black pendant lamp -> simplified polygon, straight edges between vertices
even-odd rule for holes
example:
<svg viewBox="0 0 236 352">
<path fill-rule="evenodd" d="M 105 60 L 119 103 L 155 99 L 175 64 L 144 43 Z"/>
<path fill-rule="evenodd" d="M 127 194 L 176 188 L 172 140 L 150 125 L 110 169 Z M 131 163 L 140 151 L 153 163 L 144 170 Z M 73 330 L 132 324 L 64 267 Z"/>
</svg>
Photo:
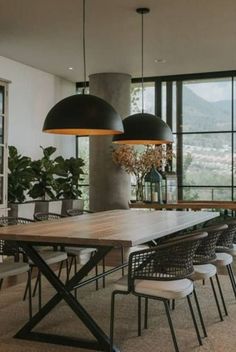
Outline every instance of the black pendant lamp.
<svg viewBox="0 0 236 352">
<path fill-rule="evenodd" d="M 48 113 L 44 122 L 43 131 L 49 133 L 69 135 L 114 135 L 122 133 L 124 131 L 121 118 L 111 105 L 102 99 L 98 97 L 89 94 L 85 94 L 86 82 L 86 66 L 85 43 L 85 0 L 83 0 L 83 52 L 84 74 L 84 85 L 83 94 L 77 94 L 66 98 L 58 102 Z"/>
<path fill-rule="evenodd" d="M 143 67 L 143 15 L 148 13 L 151 11 L 147 8 L 139 8 L 135 11 L 141 15 L 142 24 L 141 39 L 141 62 L 142 84 L 142 112 L 129 116 L 123 120 L 124 129 L 124 133 L 121 135 L 115 135 L 113 138 L 113 142 L 119 144 L 155 144 L 157 145 L 171 143 L 173 142 L 173 136 L 170 128 L 161 118 L 154 115 L 148 113 L 144 113 L 144 90 Z"/>
</svg>

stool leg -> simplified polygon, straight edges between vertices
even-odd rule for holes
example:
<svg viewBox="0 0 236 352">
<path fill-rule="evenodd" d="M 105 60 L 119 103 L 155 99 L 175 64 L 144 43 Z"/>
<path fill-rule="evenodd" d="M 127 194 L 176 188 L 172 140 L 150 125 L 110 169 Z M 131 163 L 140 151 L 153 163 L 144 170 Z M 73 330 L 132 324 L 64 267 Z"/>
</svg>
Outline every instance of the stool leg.
<svg viewBox="0 0 236 352">
<path fill-rule="evenodd" d="M 102 260 L 103 274 L 105 271 L 105 256 Z M 103 283 L 103 288 L 105 288 L 105 277 L 104 275 L 102 279 Z"/>
<path fill-rule="evenodd" d="M 198 327 L 195 316 L 192 305 L 191 300 L 189 295 L 188 294 L 187 299 L 190 311 L 194 325 L 197 336 L 197 338 L 200 346 L 201 344 L 202 346 L 202 342 Z"/>
<path fill-rule="evenodd" d="M 207 334 L 204 322 L 201 311 L 198 299 L 196 292 L 195 288 L 193 292 L 196 305 L 199 317 L 203 332 L 205 338 L 206 336 L 207 338 Z"/>
<path fill-rule="evenodd" d="M 227 265 L 227 268 L 229 276 L 233 290 L 235 297 L 236 299 L 236 285 L 234 276 L 231 265 Z"/>
<path fill-rule="evenodd" d="M 214 275 L 216 276 L 216 280 L 219 291 L 221 298 L 221 299 L 225 313 L 225 314 L 227 317 L 228 313 L 225 302 L 221 286 L 219 279 L 218 274 Z"/>
<path fill-rule="evenodd" d="M 220 318 L 221 321 L 223 321 L 223 318 L 219 303 L 215 289 L 212 277 L 211 276 L 210 280 L 214 296 L 216 304 Z"/>
<path fill-rule="evenodd" d="M 175 332 L 173 326 L 172 320 L 171 318 L 169 306 L 168 301 L 164 300 L 163 302 L 164 302 L 165 309 L 169 325 L 172 337 L 173 343 L 174 343 L 175 351 L 175 352 L 179 352 L 179 349 L 177 343 Z"/>
<path fill-rule="evenodd" d="M 29 298 L 29 317 L 31 320 L 32 316 L 32 297 L 31 282 L 31 269 L 29 269 L 28 272 L 28 278 L 27 282 L 28 286 Z"/>
<path fill-rule="evenodd" d="M 121 260 L 122 266 L 124 263 L 124 249 L 122 245 L 121 247 Z M 122 276 L 126 275 L 125 274 L 124 267 L 122 267 Z"/>
<path fill-rule="evenodd" d="M 147 329 L 148 327 L 148 298 L 145 298 L 145 310 L 144 325 L 144 329 Z"/>
</svg>

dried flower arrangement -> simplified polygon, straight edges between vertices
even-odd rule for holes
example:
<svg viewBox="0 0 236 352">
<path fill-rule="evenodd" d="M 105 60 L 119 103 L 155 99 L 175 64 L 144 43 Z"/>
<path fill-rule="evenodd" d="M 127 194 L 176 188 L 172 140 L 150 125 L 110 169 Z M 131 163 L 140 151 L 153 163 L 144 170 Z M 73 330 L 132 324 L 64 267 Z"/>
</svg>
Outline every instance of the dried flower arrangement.
<svg viewBox="0 0 236 352">
<path fill-rule="evenodd" d="M 133 146 L 127 145 L 122 145 L 117 148 L 113 150 L 113 161 L 128 173 L 135 176 L 136 180 L 137 189 L 143 188 L 142 187 L 145 175 L 150 171 L 153 166 L 160 171 L 164 169 L 167 164 L 171 161 L 174 155 L 171 147 L 167 145 L 154 146 L 150 145 L 145 146 L 145 148 L 140 151 L 140 147 L 138 148 Z"/>
</svg>

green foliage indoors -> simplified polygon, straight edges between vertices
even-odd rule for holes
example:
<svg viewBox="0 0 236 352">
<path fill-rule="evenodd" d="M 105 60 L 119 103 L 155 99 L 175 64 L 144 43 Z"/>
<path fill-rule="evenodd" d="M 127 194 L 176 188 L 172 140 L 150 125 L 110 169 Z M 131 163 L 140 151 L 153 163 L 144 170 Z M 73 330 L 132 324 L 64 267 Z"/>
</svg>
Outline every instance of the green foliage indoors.
<svg viewBox="0 0 236 352">
<path fill-rule="evenodd" d="M 84 160 L 81 158 L 76 158 L 72 157 L 68 159 L 64 159 L 63 157 L 59 157 L 55 159 L 57 163 L 55 170 L 56 173 L 59 177 L 55 181 L 55 187 L 57 195 L 57 198 L 70 199 L 77 199 L 83 194 L 79 188 L 79 181 L 84 179 L 80 176 L 84 175 L 83 167 L 85 166 Z"/>
<path fill-rule="evenodd" d="M 28 192 L 31 186 L 31 183 L 34 177 L 31 166 L 31 158 L 22 155 L 18 153 L 17 148 L 13 146 L 9 146 L 8 167 L 8 201 L 11 203 L 17 203 L 17 202 L 21 203 L 25 201 L 25 193 Z"/>
<path fill-rule="evenodd" d="M 55 186 L 55 168 L 57 164 L 56 159 L 52 159 L 52 155 L 56 152 L 56 148 L 51 146 L 44 148 L 40 146 L 43 152 L 43 156 L 41 159 L 37 160 L 31 162 L 31 166 L 34 177 L 34 183 L 32 187 L 29 192 L 30 197 L 34 199 L 41 198 L 42 200 L 51 199 L 56 199 L 54 192 Z"/>
</svg>

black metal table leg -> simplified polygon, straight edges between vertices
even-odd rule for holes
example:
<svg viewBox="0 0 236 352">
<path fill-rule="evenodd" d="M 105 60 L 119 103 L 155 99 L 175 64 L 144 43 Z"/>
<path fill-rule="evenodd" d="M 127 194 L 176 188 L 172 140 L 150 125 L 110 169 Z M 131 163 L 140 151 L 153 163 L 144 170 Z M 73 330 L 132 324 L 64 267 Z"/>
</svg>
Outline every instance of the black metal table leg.
<svg viewBox="0 0 236 352">
<path fill-rule="evenodd" d="M 33 247 L 31 244 L 22 242 L 18 244 L 30 258 L 44 275 L 57 292 L 42 308 L 39 312 L 34 315 L 26 325 L 17 333 L 15 337 L 23 339 L 33 340 L 51 343 L 71 346 L 92 349 L 99 351 L 110 351 L 110 339 L 102 330 L 84 308 L 79 301 L 75 299 L 71 292 L 73 289 L 96 265 L 113 247 L 99 247 L 95 255 L 64 285 L 49 266 L 45 262 Z M 61 300 L 64 300 L 70 307 L 95 338 L 95 341 L 87 340 L 80 338 L 70 338 L 65 336 L 43 333 L 33 332 L 32 330 L 43 318 L 47 316 L 50 312 Z M 113 346 L 113 351 L 118 352 L 119 350 Z"/>
</svg>

